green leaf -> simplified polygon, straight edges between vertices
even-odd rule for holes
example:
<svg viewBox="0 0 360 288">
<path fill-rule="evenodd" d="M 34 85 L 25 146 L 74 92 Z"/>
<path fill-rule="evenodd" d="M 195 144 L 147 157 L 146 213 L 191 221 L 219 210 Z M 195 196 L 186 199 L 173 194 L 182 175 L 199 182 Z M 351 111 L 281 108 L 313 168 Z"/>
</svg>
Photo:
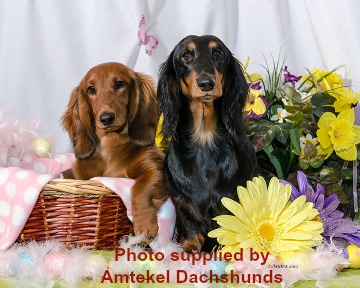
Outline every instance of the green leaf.
<svg viewBox="0 0 360 288">
<path fill-rule="evenodd" d="M 317 155 L 317 151 L 316 146 L 309 141 L 306 141 L 304 149 L 303 157 L 302 155 L 299 160 L 300 164 L 300 167 L 305 170 L 309 168 L 310 166 L 313 168 L 319 168 L 323 164 L 325 156 L 321 155 Z"/>
<path fill-rule="evenodd" d="M 301 107 L 303 106 L 301 98 L 301 94 L 294 88 L 291 86 L 284 85 L 283 92 L 285 95 L 289 100 L 291 104 L 292 104 L 296 107 Z"/>
<path fill-rule="evenodd" d="M 286 145 L 289 137 L 289 132 L 291 125 L 290 123 L 281 123 L 273 126 L 273 128 L 275 132 L 275 136 L 278 141 L 284 145 Z"/>
<path fill-rule="evenodd" d="M 248 129 L 250 130 L 252 134 L 249 139 L 255 148 L 256 152 L 260 151 L 261 150 L 272 142 L 275 137 L 275 132 L 273 128 L 274 124 L 272 122 L 265 119 L 252 119 L 252 121 L 249 121 L 248 125 Z"/>
<path fill-rule="evenodd" d="M 288 175 L 289 171 L 290 163 L 290 157 L 289 148 L 286 148 L 280 147 L 278 148 L 274 148 L 274 150 L 272 153 L 273 156 L 277 158 L 281 166 L 282 173 L 284 178 L 281 179 L 286 179 Z"/>
<path fill-rule="evenodd" d="M 354 179 L 353 178 L 353 169 L 347 168 L 349 169 L 343 169 L 341 170 L 342 174 L 342 178 L 346 180 Z"/>
<path fill-rule="evenodd" d="M 300 158 L 299 161 L 300 168 L 303 170 L 307 170 L 310 166 L 309 161 L 306 160 L 308 159 Z"/>
<path fill-rule="evenodd" d="M 311 167 L 315 168 L 316 169 L 320 167 L 322 167 L 320 166 L 324 163 L 324 159 L 322 158 L 318 160 L 316 160 L 310 163 Z M 316 159 L 318 159 L 317 157 Z"/>
<path fill-rule="evenodd" d="M 312 107 L 311 103 L 307 103 L 305 107 L 304 106 L 302 110 L 304 114 L 310 114 L 313 110 L 313 105 Z"/>
<path fill-rule="evenodd" d="M 317 155 L 317 151 L 316 146 L 309 141 L 306 141 L 304 149 L 304 153 L 307 157 L 308 158 L 315 158 Z"/>
<path fill-rule="evenodd" d="M 320 172 L 320 182 L 324 185 L 329 185 L 337 183 L 342 179 L 342 176 L 341 169 L 338 169 L 330 167 L 324 167 Z"/>
<path fill-rule="evenodd" d="M 340 184 L 336 183 L 337 184 L 333 184 L 326 186 L 326 190 L 328 195 L 335 194 L 337 195 L 339 199 L 341 204 L 348 203 L 348 201 L 346 197 L 346 195 L 343 188 Z"/>
<path fill-rule="evenodd" d="M 311 99 L 311 103 L 314 107 L 313 112 L 316 116 L 321 117 L 321 115 L 325 112 L 330 112 L 334 113 L 335 111 L 334 107 L 332 107 L 332 106 L 336 99 L 328 94 L 326 93 L 317 93 L 313 95 Z"/>
<path fill-rule="evenodd" d="M 304 116 L 302 111 L 297 111 L 291 115 L 287 117 L 287 119 L 292 121 L 293 123 L 292 122 L 292 127 L 296 127 L 301 125 L 304 120 Z M 291 113 L 290 111 L 287 112 Z"/>
<path fill-rule="evenodd" d="M 299 129 L 297 128 L 291 128 L 289 132 L 291 141 L 298 155 L 300 155 L 301 151 L 300 144 L 300 136 Z"/>
<path fill-rule="evenodd" d="M 270 145 L 262 149 L 265 151 L 271 162 L 275 168 L 277 173 L 277 177 L 280 179 L 285 179 L 284 176 L 284 175 L 279 159 L 273 154 L 274 150 L 272 146 Z"/>
</svg>

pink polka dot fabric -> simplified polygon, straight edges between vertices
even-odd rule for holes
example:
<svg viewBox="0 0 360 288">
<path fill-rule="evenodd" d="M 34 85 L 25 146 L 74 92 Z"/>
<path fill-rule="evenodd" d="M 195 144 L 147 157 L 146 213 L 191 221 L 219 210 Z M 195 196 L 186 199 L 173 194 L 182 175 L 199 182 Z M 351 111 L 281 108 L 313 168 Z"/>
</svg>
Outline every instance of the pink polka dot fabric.
<svg viewBox="0 0 360 288">
<path fill-rule="evenodd" d="M 0 250 L 7 249 L 17 238 L 25 224 L 37 200 L 39 193 L 42 189 L 52 178 L 52 176 L 48 174 L 40 174 L 33 171 L 23 169 L 16 167 L 10 167 L 8 168 L 0 168 L 0 239 Z"/>
<path fill-rule="evenodd" d="M 10 155 L 8 148 L 0 143 L 0 251 L 5 250 L 11 246 L 15 241 L 20 233 L 33 209 L 39 195 L 44 186 L 52 179 L 61 177 L 61 172 L 72 167 L 72 164 L 75 158 L 73 153 L 67 153 L 50 158 L 40 158 L 34 154 L 28 153 L 24 154 L 21 159 Z M 161 208 L 158 213 L 159 234 L 155 240 L 156 244 L 161 245 L 171 241 L 174 232 L 175 218 L 175 210 L 172 202 L 169 198 Z M 132 220 L 132 213 L 130 195 L 130 191 L 133 184 L 134 180 L 122 178 L 114 178 L 98 177 L 94 179 L 99 181 L 111 190 L 118 194 L 122 199 L 127 209 L 129 219 Z"/>
<path fill-rule="evenodd" d="M 8 248 L 17 238 L 24 226 L 28 218 L 32 211 L 40 192 L 49 181 L 54 178 L 59 178 L 61 172 L 72 167 L 72 164 L 75 158 L 72 153 L 68 153 L 54 157 L 42 158 L 30 153 L 25 153 L 22 158 L 11 156 L 8 147 L 0 143 L 0 251 Z"/>
</svg>

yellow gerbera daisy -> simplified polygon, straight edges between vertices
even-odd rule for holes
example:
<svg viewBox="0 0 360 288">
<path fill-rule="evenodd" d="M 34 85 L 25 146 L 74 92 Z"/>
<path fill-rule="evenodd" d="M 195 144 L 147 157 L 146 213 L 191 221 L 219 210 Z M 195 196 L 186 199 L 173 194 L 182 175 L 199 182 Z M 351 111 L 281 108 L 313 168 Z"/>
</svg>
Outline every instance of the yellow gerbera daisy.
<svg viewBox="0 0 360 288">
<path fill-rule="evenodd" d="M 289 253 L 311 251 L 311 247 L 319 245 L 322 241 L 323 223 L 314 218 L 320 213 L 314 208 L 312 202 L 306 202 L 306 198 L 304 195 L 299 197 L 292 202 L 290 200 L 291 190 L 291 186 L 280 183 L 276 177 L 271 178 L 268 189 L 264 177 L 254 177 L 252 181 L 247 181 L 247 188 L 239 186 L 237 191 L 240 203 L 234 201 L 225 197 L 221 200 L 223 204 L 233 215 L 223 215 L 213 218 L 221 227 L 207 233 L 209 237 L 217 238 L 219 244 L 224 245 L 221 251 L 233 253 L 237 252 L 241 249 L 247 249 L 252 248 L 258 252 L 267 252 L 281 260 L 285 260 Z"/>
<path fill-rule="evenodd" d="M 349 109 L 341 112 L 337 117 L 332 112 L 326 112 L 319 118 L 318 124 L 319 130 L 316 132 L 319 143 L 317 150 L 319 155 L 323 155 L 327 158 L 331 155 L 333 151 L 340 157 L 345 160 L 354 161 L 357 156 L 356 144 L 360 143 L 360 126 L 354 125 L 355 118 L 354 109 Z"/>
</svg>

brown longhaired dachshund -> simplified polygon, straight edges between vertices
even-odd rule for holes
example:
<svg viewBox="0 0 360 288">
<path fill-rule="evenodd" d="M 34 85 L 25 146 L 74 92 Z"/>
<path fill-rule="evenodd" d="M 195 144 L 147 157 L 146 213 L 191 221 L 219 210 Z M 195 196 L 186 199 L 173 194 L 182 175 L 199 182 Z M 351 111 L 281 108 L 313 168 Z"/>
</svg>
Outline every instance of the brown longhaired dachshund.
<svg viewBox="0 0 360 288">
<path fill-rule="evenodd" d="M 81 179 L 86 180 L 96 176 L 115 177 L 124 177 L 134 179 L 135 183 L 132 188 L 131 193 L 133 216 L 133 228 L 135 235 L 145 234 L 147 244 L 157 235 L 158 229 L 156 212 L 167 197 L 167 190 L 163 172 L 164 154 L 153 144 L 159 116 L 154 84 L 148 76 L 138 73 L 119 63 L 106 63 L 94 67 L 88 72 L 71 94 L 67 109 L 62 118 L 63 127 L 67 130 L 72 141 L 76 158 L 72 171 L 75 179 Z"/>
<path fill-rule="evenodd" d="M 158 98 L 161 111 L 164 115 L 162 132 L 165 137 L 173 137 L 165 161 L 165 173 L 170 195 L 174 202 L 177 215 L 176 223 L 177 239 L 186 251 L 197 250 L 211 251 L 217 244 L 216 240 L 208 237 L 207 233 L 211 230 L 216 228 L 216 222 L 211 220 L 215 216 L 228 213 L 220 201 L 222 197 L 237 198 L 237 185 L 246 185 L 246 181 L 252 179 L 256 172 L 256 162 L 255 151 L 245 134 L 242 114 L 242 110 L 248 94 L 248 87 L 241 66 L 221 40 L 214 36 L 188 36 L 177 44 L 165 63 L 161 66 L 158 87 Z"/>
</svg>

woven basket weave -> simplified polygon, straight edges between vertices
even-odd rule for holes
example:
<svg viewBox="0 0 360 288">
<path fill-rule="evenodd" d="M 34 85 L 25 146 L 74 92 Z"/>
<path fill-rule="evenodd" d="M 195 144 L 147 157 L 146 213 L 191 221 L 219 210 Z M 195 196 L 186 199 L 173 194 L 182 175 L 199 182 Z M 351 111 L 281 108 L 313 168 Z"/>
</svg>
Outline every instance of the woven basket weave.
<svg viewBox="0 0 360 288">
<path fill-rule="evenodd" d="M 55 179 L 48 183 L 41 192 L 33 210 L 17 240 L 20 243 L 25 243 L 31 240 L 42 241 L 54 239 L 64 243 L 68 248 L 81 246 L 87 249 L 106 250 L 113 249 L 118 246 L 118 242 L 121 237 L 132 233 L 132 223 L 128 218 L 126 212 L 126 208 L 120 197 L 97 181 L 91 180 Z"/>
</svg>

